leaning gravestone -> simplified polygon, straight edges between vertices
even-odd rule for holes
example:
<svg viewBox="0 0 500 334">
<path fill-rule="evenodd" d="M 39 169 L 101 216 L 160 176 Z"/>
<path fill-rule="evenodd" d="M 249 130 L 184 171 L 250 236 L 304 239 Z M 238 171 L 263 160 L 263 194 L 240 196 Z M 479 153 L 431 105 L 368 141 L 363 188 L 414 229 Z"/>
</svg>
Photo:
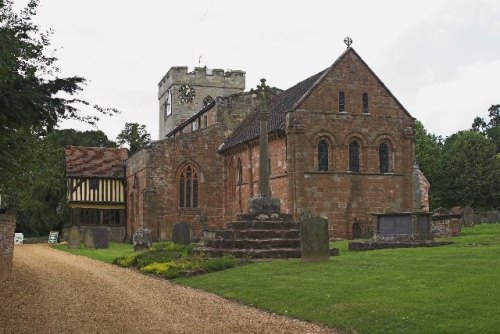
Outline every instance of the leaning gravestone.
<svg viewBox="0 0 500 334">
<path fill-rule="evenodd" d="M 81 239 L 80 235 L 80 231 L 78 226 L 74 226 L 70 228 L 68 234 L 68 246 L 71 250 L 72 249 L 80 248 Z"/>
<path fill-rule="evenodd" d="M 179 222 L 180 223 L 176 223 L 173 225 L 172 236 L 172 241 L 176 244 L 182 244 L 189 245 L 191 241 L 191 228 L 190 224 Z"/>
<path fill-rule="evenodd" d="M 94 244 L 95 248 L 98 249 L 108 248 L 108 229 L 104 227 L 96 227 L 92 228 L 93 232 L 93 236 Z"/>
<path fill-rule="evenodd" d="M 463 208 L 463 224 L 467 227 L 472 227 L 474 224 L 474 211 L 472 207 L 468 206 L 467 206 Z"/>
<path fill-rule="evenodd" d="M 315 217 L 310 217 L 302 220 L 300 222 L 301 248 L 302 260 L 308 262 L 328 261 L 330 256 L 329 245 L 328 222 L 327 218 Z"/>
<path fill-rule="evenodd" d="M 146 228 L 139 228 L 133 235 L 133 241 L 134 251 L 138 251 L 149 250 L 151 247 L 152 243 L 151 234 L 151 230 Z"/>
<path fill-rule="evenodd" d="M 94 236 L 93 229 L 92 227 L 87 227 L 84 231 L 84 244 L 85 248 L 95 248 Z"/>
</svg>

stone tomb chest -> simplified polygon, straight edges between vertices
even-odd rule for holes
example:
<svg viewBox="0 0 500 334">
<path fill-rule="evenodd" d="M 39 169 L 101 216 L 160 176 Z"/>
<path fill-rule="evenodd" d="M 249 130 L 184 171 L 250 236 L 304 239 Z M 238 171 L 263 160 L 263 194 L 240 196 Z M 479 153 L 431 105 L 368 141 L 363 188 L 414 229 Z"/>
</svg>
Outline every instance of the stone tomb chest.
<svg viewBox="0 0 500 334">
<path fill-rule="evenodd" d="M 424 239 L 431 239 L 431 213 L 424 212 L 414 213 L 404 212 L 402 213 L 386 213 L 382 214 L 374 213 L 374 222 L 373 220 L 375 234 L 376 238 L 382 240 L 401 240 Z"/>
</svg>

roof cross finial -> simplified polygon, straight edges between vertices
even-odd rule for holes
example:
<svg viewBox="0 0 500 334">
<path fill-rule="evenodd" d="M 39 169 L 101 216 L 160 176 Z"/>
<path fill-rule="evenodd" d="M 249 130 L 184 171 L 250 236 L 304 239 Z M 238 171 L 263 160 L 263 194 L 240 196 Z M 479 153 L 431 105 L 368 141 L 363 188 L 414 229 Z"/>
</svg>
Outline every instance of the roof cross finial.
<svg viewBox="0 0 500 334">
<path fill-rule="evenodd" d="M 347 48 L 350 48 L 350 46 L 353 42 L 353 41 L 350 37 L 346 36 L 348 37 L 345 37 L 344 42 L 347 46 Z"/>
</svg>

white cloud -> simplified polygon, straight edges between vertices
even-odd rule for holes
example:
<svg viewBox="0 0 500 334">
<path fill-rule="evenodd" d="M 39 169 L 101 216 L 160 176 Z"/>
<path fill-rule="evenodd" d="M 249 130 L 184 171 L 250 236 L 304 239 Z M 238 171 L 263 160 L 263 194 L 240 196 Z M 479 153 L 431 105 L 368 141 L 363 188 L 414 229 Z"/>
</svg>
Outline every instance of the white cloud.
<svg viewBox="0 0 500 334">
<path fill-rule="evenodd" d="M 448 136 L 460 130 L 469 129 L 476 116 L 486 117 L 487 110 L 491 105 L 500 103 L 499 85 L 500 63 L 500 58 L 489 62 L 481 61 L 456 68 L 455 78 L 448 81 L 431 84 L 420 88 L 417 93 L 413 103 L 407 106 L 413 116 L 422 121 L 425 127 L 431 132 L 444 136 Z"/>
</svg>

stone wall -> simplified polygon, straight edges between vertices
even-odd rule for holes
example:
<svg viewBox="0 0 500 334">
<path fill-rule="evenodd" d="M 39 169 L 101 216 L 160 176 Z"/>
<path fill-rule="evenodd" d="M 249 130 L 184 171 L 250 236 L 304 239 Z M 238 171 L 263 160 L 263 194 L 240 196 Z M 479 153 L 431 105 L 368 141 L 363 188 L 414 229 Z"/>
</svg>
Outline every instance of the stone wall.
<svg viewBox="0 0 500 334">
<path fill-rule="evenodd" d="M 203 108 L 203 102 L 206 97 L 210 95 L 214 99 L 219 96 L 224 96 L 236 93 L 243 92 L 245 85 L 245 72 L 241 71 L 226 71 L 219 69 L 195 68 L 193 72 L 188 72 L 188 67 L 172 67 L 158 84 L 159 114 L 159 138 L 162 139 L 172 130 L 195 113 Z M 189 85 L 195 89 L 196 95 L 192 102 L 181 102 L 178 96 L 178 90 L 183 85 Z M 172 95 L 172 114 L 166 117 L 163 107 L 167 98 L 167 93 L 168 89 Z"/>
<path fill-rule="evenodd" d="M 12 268 L 12 263 L 14 247 L 14 243 L 15 225 L 16 223 L 14 210 L 7 209 L 0 209 L 0 282 L 6 279 L 10 273 Z"/>
</svg>

